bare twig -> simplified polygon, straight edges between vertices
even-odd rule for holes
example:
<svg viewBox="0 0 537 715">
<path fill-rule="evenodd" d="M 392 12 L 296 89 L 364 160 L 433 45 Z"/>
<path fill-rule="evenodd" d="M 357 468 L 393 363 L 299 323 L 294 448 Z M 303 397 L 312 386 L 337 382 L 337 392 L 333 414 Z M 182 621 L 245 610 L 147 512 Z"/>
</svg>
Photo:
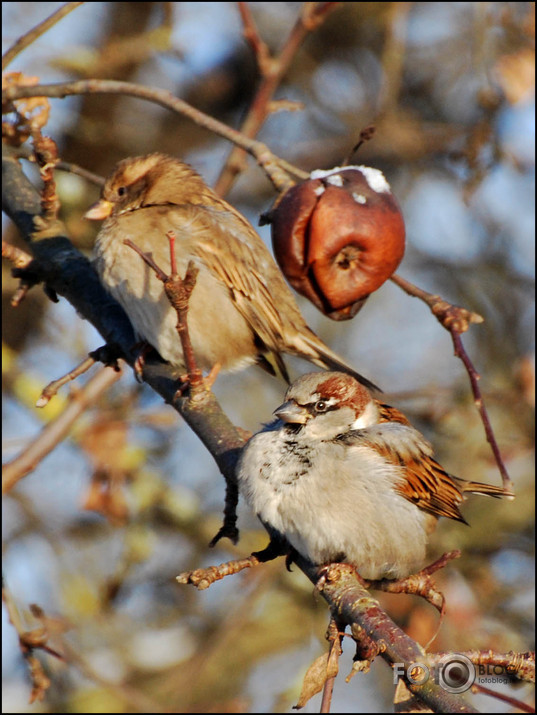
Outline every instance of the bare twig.
<svg viewBox="0 0 537 715">
<path fill-rule="evenodd" d="M 253 48 L 262 78 L 258 88 L 241 127 L 241 134 L 253 138 L 258 132 L 272 108 L 271 102 L 275 92 L 298 50 L 307 35 L 318 27 L 326 17 L 339 3 L 335 2 L 310 2 L 303 5 L 301 13 L 284 44 L 283 48 L 277 56 L 271 56 L 266 44 L 261 40 L 247 4 L 240 2 L 239 7 L 244 27 L 243 31 L 246 38 Z M 237 142 L 227 160 L 213 189 L 221 195 L 225 195 L 231 186 L 237 175 L 243 169 L 244 153 Z M 290 172 L 304 180 L 308 175 L 303 172 Z"/>
<path fill-rule="evenodd" d="M 478 684 L 474 684 L 472 687 L 472 691 L 493 697 L 498 700 L 507 703 L 510 707 L 523 712 L 531 713 L 535 713 L 535 707 L 531 705 L 527 705 L 522 701 L 518 699 Z"/>
<path fill-rule="evenodd" d="M 241 559 L 233 560 L 216 566 L 212 566 L 205 569 L 198 569 L 181 573 L 176 579 L 179 583 L 195 585 L 199 590 L 203 590 L 209 587 L 213 583 L 224 578 L 226 576 L 238 573 L 246 568 L 251 568 L 275 559 L 281 555 L 288 554 L 289 548 L 283 543 L 276 542 L 271 539 L 267 547 L 261 551 L 253 553 L 248 557 Z"/>
<path fill-rule="evenodd" d="M 87 382 L 84 388 L 71 395 L 67 407 L 58 418 L 46 425 L 36 439 L 14 459 L 4 465 L 2 469 L 2 492 L 5 493 L 11 490 L 18 481 L 32 471 L 57 445 L 68 433 L 76 419 L 108 389 L 120 377 L 120 373 L 109 367 L 105 367 Z"/>
<path fill-rule="evenodd" d="M 342 166 L 347 166 L 363 144 L 373 139 L 376 129 L 374 125 L 370 125 L 361 130 L 358 141 L 352 149 L 348 156 L 339 164 Z"/>
<path fill-rule="evenodd" d="M 11 594 L 7 587 L 3 583 L 2 588 L 2 600 L 7 612 L 9 621 L 18 635 L 19 647 L 28 667 L 32 688 L 29 703 L 42 700 L 51 684 L 50 680 L 46 674 L 41 663 L 34 655 L 34 651 L 38 649 L 63 661 L 64 657 L 48 644 L 50 634 L 47 625 L 47 619 L 42 609 L 35 605 L 31 606 L 32 615 L 41 622 L 40 627 L 27 631 L 23 626 L 22 619 Z"/>
<path fill-rule="evenodd" d="M 455 355 L 461 359 L 467 370 L 471 384 L 475 404 L 480 414 L 484 427 L 487 440 L 491 447 L 493 454 L 502 477 L 503 488 L 508 492 L 513 492 L 514 488 L 502 458 L 488 415 L 478 384 L 480 376 L 475 369 L 469 357 L 464 349 L 460 335 L 456 330 L 450 331 L 454 347 Z"/>
<path fill-rule="evenodd" d="M 98 186 L 102 186 L 106 180 L 101 176 L 96 174 L 74 163 L 65 161 L 58 159 L 55 168 L 64 171 L 77 175 Z M 34 153 L 28 145 L 24 144 L 23 145 L 14 147 L 9 147 L 10 154 L 14 157 L 19 158 L 23 158 L 33 163 L 36 163 L 36 158 Z"/>
<path fill-rule="evenodd" d="M 331 703 L 332 697 L 336 676 L 331 676 L 326 679 L 325 684 L 323 688 L 323 693 L 321 702 L 320 713 L 329 713 L 331 708 Z"/>
<path fill-rule="evenodd" d="M 186 102 L 167 91 L 120 81 L 91 79 L 47 85 L 38 85 L 30 87 L 10 86 L 2 92 L 3 102 L 9 103 L 17 99 L 37 96 L 41 97 L 60 98 L 73 95 L 88 94 L 123 94 L 153 102 L 185 116 L 214 133 L 240 146 L 253 156 L 279 191 L 286 189 L 294 183 L 288 174 L 302 178 L 308 178 L 308 174 L 273 154 L 265 144 L 250 138 L 191 106 Z"/>
<path fill-rule="evenodd" d="M 260 36 L 252 15 L 249 5 L 245 2 L 239 2 L 237 3 L 243 24 L 243 36 L 251 46 L 254 52 L 259 70 L 263 76 L 267 75 L 270 70 L 271 55 L 267 45 Z"/>
<path fill-rule="evenodd" d="M 438 295 L 429 293 L 413 284 L 409 281 L 396 274 L 391 276 L 391 280 L 409 295 L 420 299 L 428 305 L 431 311 L 446 330 L 461 333 L 467 331 L 471 324 L 478 324 L 483 322 L 483 317 L 476 313 L 459 306 L 453 305 L 443 299 Z"/>
<path fill-rule="evenodd" d="M 188 380 L 192 399 L 199 389 L 204 387 L 203 375 L 197 364 L 190 339 L 187 319 L 188 307 L 191 294 L 195 286 L 198 270 L 190 260 L 184 279 L 177 274 L 175 251 L 175 234 L 171 230 L 167 234 L 170 245 L 170 252 L 171 274 L 167 275 L 156 263 L 150 255 L 144 252 L 133 242 L 129 239 L 124 240 L 123 243 L 133 249 L 155 273 L 157 279 L 163 283 L 164 289 L 170 303 L 177 313 L 177 323 L 176 327 L 182 347 L 186 367 L 188 374 Z"/>
<path fill-rule="evenodd" d="M 513 485 L 502 458 L 478 384 L 480 377 L 463 347 L 460 334 L 468 330 L 471 324 L 478 324 L 484 321 L 482 316 L 465 308 L 450 304 L 437 295 L 431 294 L 399 276 L 395 274 L 390 279 L 409 295 L 419 298 L 429 306 L 432 312 L 444 328 L 450 332 L 454 345 L 454 354 L 461 359 L 468 373 L 476 406 L 483 422 L 487 440 L 491 446 L 492 451 L 502 478 L 502 484 L 506 492 L 513 492 Z"/>
<path fill-rule="evenodd" d="M 41 180 L 43 181 L 43 187 L 41 195 L 42 214 L 44 219 L 52 221 L 57 219 L 60 206 L 59 198 L 56 193 L 56 185 L 53 172 L 58 160 L 58 153 L 56 143 L 51 138 L 43 136 L 39 127 L 33 131 L 33 140 L 35 156 L 39 167 Z"/>
<path fill-rule="evenodd" d="M 68 382 L 72 381 L 89 370 L 96 362 L 95 357 L 89 356 L 76 367 L 63 376 L 50 382 L 43 390 L 36 403 L 36 407 L 41 408 L 45 407 L 49 402 L 52 397 L 56 395 L 59 389 Z"/>
<path fill-rule="evenodd" d="M 234 575 L 247 568 L 255 567 L 263 563 L 256 555 L 252 554 L 246 558 L 233 560 L 214 566 L 183 572 L 176 577 L 177 583 L 194 585 L 199 590 L 205 590 L 216 581 L 220 580 L 229 575 Z"/>
<path fill-rule="evenodd" d="M 56 169 L 68 172 L 77 175 L 94 184 L 100 187 L 104 185 L 105 181 L 103 177 L 92 172 L 72 162 L 59 161 L 56 165 Z"/>
<path fill-rule="evenodd" d="M 327 677 L 323 687 L 323 692 L 320 710 L 321 713 L 330 713 L 333 690 L 339 667 L 339 661 L 342 651 L 342 642 L 344 635 L 345 624 L 340 625 L 335 618 L 331 617 L 328 628 L 326 637 L 329 642 L 329 649 L 327 669 Z"/>
<path fill-rule="evenodd" d="M 16 56 L 65 16 L 84 3 L 82 2 L 67 2 L 47 18 L 23 35 L 6 51 L 2 57 L 2 71 L 6 68 Z"/>
</svg>

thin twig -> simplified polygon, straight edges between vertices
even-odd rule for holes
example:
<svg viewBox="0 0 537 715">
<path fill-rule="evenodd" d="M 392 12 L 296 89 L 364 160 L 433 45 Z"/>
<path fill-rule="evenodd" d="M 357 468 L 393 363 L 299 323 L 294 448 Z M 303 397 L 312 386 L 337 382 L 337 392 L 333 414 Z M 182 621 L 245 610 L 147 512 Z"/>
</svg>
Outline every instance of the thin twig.
<svg viewBox="0 0 537 715">
<path fill-rule="evenodd" d="M 89 370 L 94 365 L 96 361 L 94 357 L 90 356 L 73 369 L 63 376 L 50 382 L 43 390 L 35 405 L 38 408 L 43 408 L 48 404 L 52 397 L 56 395 L 59 389 L 68 382 L 72 381 Z"/>
<path fill-rule="evenodd" d="M 339 3 L 331 2 L 327 3 L 305 3 L 300 15 L 286 40 L 282 49 L 277 56 L 271 56 L 267 47 L 260 37 L 248 7 L 245 3 L 238 3 L 244 26 L 243 33 L 254 49 L 262 79 L 241 126 L 241 132 L 244 136 L 252 138 L 257 134 L 273 107 L 271 103 L 274 94 L 306 36 L 319 26 L 325 18 Z M 238 173 L 243 169 L 244 153 L 237 142 L 229 155 L 213 189 L 220 195 L 226 195 Z M 309 176 L 303 172 L 290 172 L 303 180 Z"/>
<path fill-rule="evenodd" d="M 32 686 L 29 703 L 42 700 L 51 684 L 50 680 L 46 674 L 41 663 L 34 655 L 34 650 L 40 650 L 64 662 L 64 657 L 48 644 L 50 634 L 47 625 L 47 619 L 42 609 L 33 603 L 30 608 L 33 616 L 40 621 L 40 626 L 31 630 L 26 630 L 23 625 L 21 615 L 7 586 L 3 582 L 2 589 L 2 601 L 5 607 L 9 621 L 17 634 L 21 653 L 27 665 Z"/>
<path fill-rule="evenodd" d="M 191 392 L 191 396 L 204 385 L 202 372 L 197 365 L 189 334 L 187 316 L 190 297 L 195 286 L 198 270 L 192 261 L 189 262 L 185 276 L 182 278 L 177 274 L 175 252 L 175 234 L 170 230 L 167 234 L 170 243 L 171 265 L 171 275 L 166 274 L 156 263 L 150 254 L 145 253 L 133 242 L 129 239 L 125 239 L 123 243 L 133 249 L 154 272 L 158 280 L 163 283 L 164 289 L 170 303 L 177 313 L 177 323 L 176 328 L 180 339 Z"/>
<path fill-rule="evenodd" d="M 82 167 L 75 163 L 58 160 L 55 167 L 56 169 L 68 172 L 77 175 L 98 186 L 104 185 L 105 181 L 103 177 L 92 172 Z M 20 146 L 7 148 L 10 154 L 17 158 L 23 158 L 33 163 L 36 163 L 36 157 L 29 145 L 25 144 Z"/>
<path fill-rule="evenodd" d="M 84 2 L 68 2 L 58 9 L 47 18 L 23 35 L 6 51 L 2 57 L 2 71 L 10 64 L 13 59 L 61 19 L 79 6 Z"/>
<path fill-rule="evenodd" d="M 271 61 L 271 57 L 269 49 L 266 43 L 261 38 L 255 23 L 248 3 L 244 2 L 238 2 L 238 6 L 243 24 L 243 36 L 251 46 L 254 52 L 259 70 L 264 77 L 269 72 L 269 64 Z"/>
<path fill-rule="evenodd" d="M 513 492 L 513 483 L 507 471 L 500 452 L 478 384 L 480 376 L 476 371 L 463 346 L 459 332 L 454 331 L 450 331 L 454 347 L 454 352 L 456 356 L 460 358 L 465 366 L 469 376 L 470 381 L 475 404 L 480 414 L 485 430 L 486 438 L 490 445 L 496 462 L 502 477 L 503 488 L 508 492 Z"/>
<path fill-rule="evenodd" d="M 454 345 L 454 354 L 461 359 L 467 371 L 470 381 L 475 404 L 479 412 L 484 427 L 487 440 L 491 446 L 494 457 L 501 475 L 503 488 L 508 492 L 513 492 L 513 485 L 502 458 L 478 384 L 480 377 L 473 364 L 463 347 L 460 335 L 469 329 L 470 325 L 482 323 L 484 319 L 479 314 L 449 303 L 437 295 L 431 294 L 399 276 L 395 274 L 390 279 L 409 295 L 419 298 L 429 306 L 432 312 L 441 324 L 451 335 Z"/>
<path fill-rule="evenodd" d="M 252 554 L 242 559 L 236 559 L 214 566 L 183 572 L 176 577 L 177 582 L 181 584 L 189 584 L 193 585 L 199 590 L 205 590 L 215 582 L 224 578 L 227 576 L 236 574 L 247 568 L 252 568 L 258 566 L 263 563 L 256 555 Z"/>
<path fill-rule="evenodd" d="M 391 276 L 391 280 L 409 295 L 418 298 L 424 302 L 430 307 L 431 311 L 446 330 L 450 331 L 454 330 L 459 333 L 467 331 L 471 324 L 479 324 L 483 322 L 483 317 L 476 313 L 459 306 L 453 305 L 443 299 L 438 295 L 430 293 L 420 288 L 395 273 Z"/>
<path fill-rule="evenodd" d="M 489 696 L 506 703 L 512 708 L 528 713 L 535 713 L 535 706 L 528 705 L 516 698 L 514 698 L 506 694 L 495 691 L 479 684 L 474 684 L 472 687 L 472 691 Z"/>
<path fill-rule="evenodd" d="M 294 182 L 289 178 L 289 174 L 305 179 L 310 175 L 273 154 L 265 144 L 253 139 L 196 109 L 183 100 L 175 96 L 171 92 L 121 81 L 92 79 L 46 85 L 36 85 L 31 87 L 15 86 L 9 87 L 2 92 L 3 103 L 27 97 L 40 97 L 61 98 L 72 95 L 91 94 L 122 94 L 150 101 L 187 117 L 199 125 L 241 147 L 253 156 L 279 191 L 289 188 Z"/>
<path fill-rule="evenodd" d="M 104 177 L 96 174 L 72 162 L 58 161 L 55 168 L 64 171 L 77 175 L 98 186 L 103 186 L 105 182 Z"/>
<path fill-rule="evenodd" d="M 69 403 L 60 416 L 45 426 L 37 438 L 32 441 L 19 455 L 2 467 L 2 494 L 10 491 L 18 481 L 31 472 L 64 438 L 69 432 L 76 419 L 92 404 L 115 382 L 119 379 L 120 373 L 109 367 L 103 367 L 96 375 L 91 378 L 83 388 L 70 396 Z"/>
<path fill-rule="evenodd" d="M 331 616 L 326 637 L 329 642 L 329 652 L 327 666 L 327 677 L 323 687 L 323 691 L 320 710 L 320 713 L 329 713 L 331 708 L 332 695 L 336 678 L 339 668 L 339 661 L 342 651 L 342 642 L 344 635 L 345 624 L 340 625 L 335 618 Z M 335 671 L 333 675 L 331 671 Z"/>
<path fill-rule="evenodd" d="M 320 710 L 318 711 L 321 713 L 328 713 L 330 712 L 333 690 L 335 682 L 335 676 L 331 676 L 326 679 L 323 689 L 323 691 Z"/>
<path fill-rule="evenodd" d="M 42 216 L 46 220 L 53 221 L 57 219 L 60 207 L 60 202 L 56 190 L 56 183 L 54 179 L 54 169 L 58 161 L 58 152 L 56 143 L 49 137 L 43 136 L 39 127 L 36 127 L 33 133 L 33 141 L 35 157 L 38 165 L 43 186 L 41 193 Z"/>
</svg>

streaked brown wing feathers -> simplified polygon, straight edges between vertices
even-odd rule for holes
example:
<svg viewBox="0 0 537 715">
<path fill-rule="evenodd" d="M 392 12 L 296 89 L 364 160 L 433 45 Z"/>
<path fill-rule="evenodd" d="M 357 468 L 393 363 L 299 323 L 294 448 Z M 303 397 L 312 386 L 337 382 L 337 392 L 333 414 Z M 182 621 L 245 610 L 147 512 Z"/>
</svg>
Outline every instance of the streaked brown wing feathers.
<svg viewBox="0 0 537 715">
<path fill-rule="evenodd" d="M 420 447 L 416 442 L 408 441 L 403 453 L 400 445 L 396 448 L 387 443 L 383 445 L 375 443 L 374 448 L 392 463 L 404 469 L 404 479 L 397 487 L 397 491 L 407 499 L 422 509 L 438 517 L 443 516 L 465 522 L 459 510 L 459 506 L 462 501 L 462 494 L 455 480 L 424 448 L 428 444 L 424 441 L 424 447 Z M 412 428 L 411 422 L 399 411 L 395 408 L 377 401 L 380 423 L 399 423 Z"/>
</svg>

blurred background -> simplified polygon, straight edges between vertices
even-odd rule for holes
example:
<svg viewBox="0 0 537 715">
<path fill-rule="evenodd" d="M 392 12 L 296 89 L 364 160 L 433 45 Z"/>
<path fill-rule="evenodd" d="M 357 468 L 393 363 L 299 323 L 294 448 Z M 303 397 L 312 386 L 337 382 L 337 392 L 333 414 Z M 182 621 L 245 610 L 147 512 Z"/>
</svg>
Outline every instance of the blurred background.
<svg viewBox="0 0 537 715">
<path fill-rule="evenodd" d="M 270 115 L 258 135 L 275 153 L 307 171 L 341 165 L 366 125 L 375 124 L 375 138 L 361 147 L 355 162 L 383 170 L 402 208 L 407 228 L 407 251 L 398 273 L 425 289 L 484 316 L 462 339 L 481 377 L 480 386 L 518 499 L 512 502 L 474 498 L 463 511 L 471 526 L 442 522 L 431 544 L 431 561 L 447 549 L 462 548 L 463 556 L 438 575 L 449 610 L 432 650 L 487 649 L 525 651 L 533 647 L 534 559 L 534 62 L 534 3 L 412 3 L 340 2 L 300 47 L 275 96 L 301 105 Z M 27 630 L 40 626 L 28 607 L 37 603 L 50 618 L 51 646 L 66 654 L 66 664 L 44 653 L 38 655 L 52 683 L 43 701 L 28 705 L 30 683 L 14 630 L 3 613 L 3 692 L 5 712 L 291 712 L 307 666 L 326 649 L 327 606 L 300 572 L 287 573 L 282 560 L 222 581 L 203 593 L 175 583 L 174 577 L 183 570 L 224 561 L 263 547 L 268 539 L 243 503 L 240 508 L 241 542 L 206 549 L 221 523 L 225 484 L 212 459 L 182 419 L 128 371 L 78 422 L 69 437 L 4 499 L 4 582 Z M 245 38 L 237 3 L 84 3 L 24 51 L 9 67 L 48 82 L 97 77 L 126 80 L 167 90 L 238 129 L 261 81 L 253 53 Z M 335 324 L 298 296 L 307 323 L 332 347 L 386 391 L 386 400 L 398 406 L 433 442 L 442 465 L 460 477 L 500 484 L 500 477 L 473 401 L 467 373 L 453 354 L 452 341 L 424 304 L 387 282 L 352 321 Z M 36 287 L 16 311 L 8 304 L 17 284 L 3 265 L 3 461 L 13 459 L 65 405 L 66 387 L 44 411 L 33 407 L 42 387 L 74 367 L 103 340 L 64 300 L 54 305 Z M 126 97 L 103 95 L 51 100 L 51 117 L 44 132 L 58 142 L 61 158 L 105 176 L 124 157 L 160 150 L 187 160 L 213 185 L 232 147 L 225 140 L 156 105 Z M 281 401 L 286 385 L 255 369 L 218 378 L 214 391 L 234 424 L 255 431 Z M 392 673 L 383 660 L 345 684 L 354 649 L 347 638 L 333 699 L 333 712 L 387 712 L 393 705 Z M 56 171 L 63 219 L 75 244 L 90 255 L 97 227 L 81 219 L 99 190 L 81 177 Z M 226 197 L 255 224 L 276 198 L 272 186 L 252 159 Z M 248 3 L 261 37 L 278 54 L 301 12 L 302 3 Z M 387 612 L 423 645 L 433 636 L 439 619 L 432 607 L 411 596 L 380 595 Z M 62 3 L 3 3 L 3 52 Z M 473 705 L 487 712 L 506 712 L 506 704 L 478 694 Z M 491 686 L 529 702 L 531 689 Z M 309 363 L 288 361 L 293 377 L 309 370 Z M 4 238 L 17 244 L 16 230 L 4 220 Z M 303 712 L 318 712 L 320 696 L 314 697 Z M 270 228 L 262 227 L 259 234 L 270 245 Z M 94 500 L 101 489 L 108 499 Z"/>
</svg>

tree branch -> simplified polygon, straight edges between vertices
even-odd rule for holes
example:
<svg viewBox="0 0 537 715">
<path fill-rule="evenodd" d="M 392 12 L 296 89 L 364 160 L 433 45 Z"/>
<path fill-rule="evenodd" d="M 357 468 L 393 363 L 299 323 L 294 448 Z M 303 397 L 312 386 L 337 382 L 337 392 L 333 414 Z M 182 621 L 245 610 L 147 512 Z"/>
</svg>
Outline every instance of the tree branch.
<svg viewBox="0 0 537 715">
<path fill-rule="evenodd" d="M 73 95 L 92 94 L 122 94 L 150 101 L 187 117 L 199 125 L 241 147 L 251 154 L 265 171 L 277 190 L 282 191 L 294 184 L 288 173 L 303 179 L 308 178 L 309 174 L 273 154 L 266 145 L 259 141 L 247 137 L 242 133 L 236 130 L 193 107 L 183 100 L 175 96 L 171 92 L 126 82 L 110 80 L 92 79 L 46 85 L 22 86 L 11 86 L 2 91 L 3 106 L 9 109 L 10 102 L 29 97 L 39 97 L 62 98 Z"/>
<path fill-rule="evenodd" d="M 454 354 L 462 361 L 469 376 L 475 405 L 479 412 L 484 428 L 487 440 L 491 447 L 494 457 L 502 478 L 503 489 L 507 492 L 513 492 L 513 483 L 510 478 L 502 458 L 478 384 L 480 377 L 465 350 L 462 343 L 461 334 L 469 329 L 471 324 L 478 324 L 483 322 L 482 316 L 465 308 L 451 304 L 444 300 L 438 295 L 429 293 L 396 274 L 393 274 L 391 280 L 410 296 L 416 297 L 426 303 L 433 314 L 444 328 L 450 333 L 454 346 Z"/>
<path fill-rule="evenodd" d="M 42 459 L 47 455 L 66 437 L 77 418 L 92 404 L 120 377 L 120 373 L 109 367 L 105 367 L 90 379 L 83 389 L 71 395 L 67 406 L 57 418 L 45 426 L 38 437 L 31 442 L 18 456 L 2 466 L 2 494 L 7 492 L 22 478 L 31 472 Z"/>
<path fill-rule="evenodd" d="M 10 47 L 2 57 L 2 71 L 6 68 L 16 56 L 65 16 L 82 4 L 82 2 L 67 2 L 59 8 L 47 18 L 22 36 Z"/>
<path fill-rule="evenodd" d="M 244 27 L 244 34 L 254 51 L 262 78 L 241 127 L 241 133 L 247 137 L 255 137 L 272 109 L 271 99 L 288 69 L 299 48 L 309 33 L 313 31 L 323 22 L 325 17 L 340 4 L 336 2 L 315 2 L 305 3 L 299 17 L 286 40 L 282 49 L 277 56 L 271 56 L 266 45 L 259 36 L 247 3 L 238 3 Z M 244 157 L 244 151 L 237 142 L 229 155 L 214 188 L 219 195 L 225 195 L 229 190 L 235 178 L 241 170 Z M 307 175 L 294 174 L 302 178 L 307 178 Z"/>
</svg>

